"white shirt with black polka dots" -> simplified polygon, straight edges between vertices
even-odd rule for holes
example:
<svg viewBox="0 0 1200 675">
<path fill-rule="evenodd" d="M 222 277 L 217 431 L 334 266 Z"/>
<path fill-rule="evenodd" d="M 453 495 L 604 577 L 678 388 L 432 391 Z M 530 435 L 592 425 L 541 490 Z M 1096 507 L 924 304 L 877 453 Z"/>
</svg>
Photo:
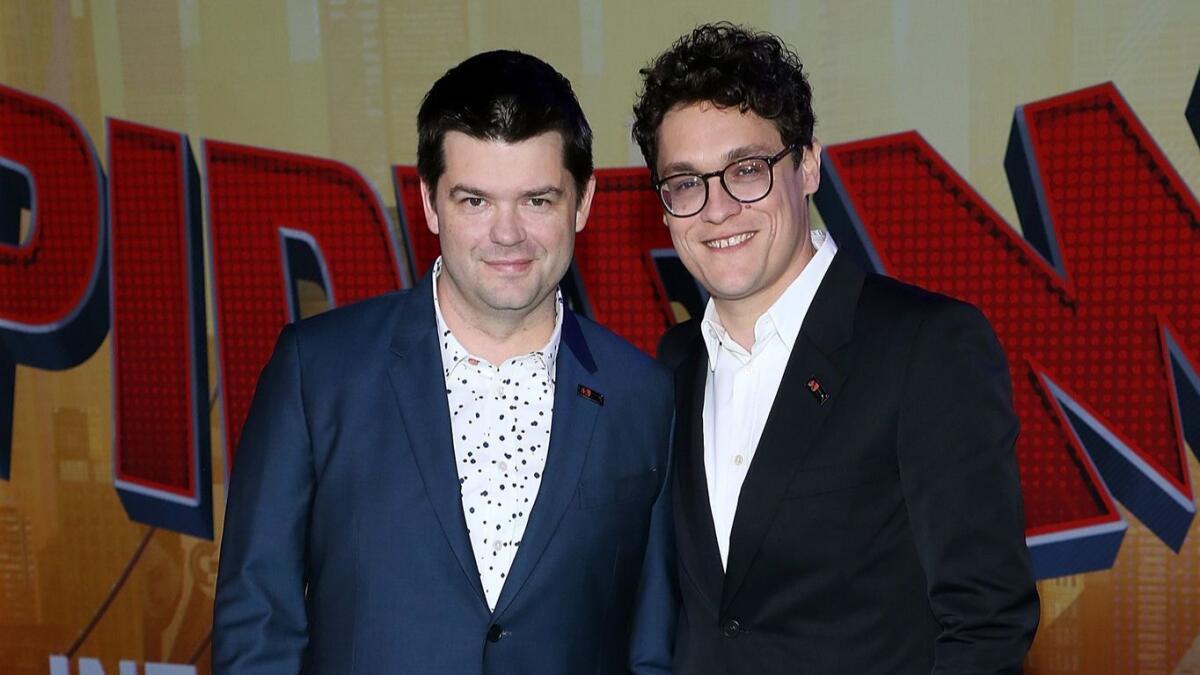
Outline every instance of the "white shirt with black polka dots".
<svg viewBox="0 0 1200 675">
<path fill-rule="evenodd" d="M 556 298 L 556 324 L 549 341 L 542 349 L 509 359 L 497 366 L 467 352 L 447 327 L 441 312 L 435 282 L 433 288 L 436 318 L 464 516 L 486 599 L 493 610 L 517 551 L 540 486 L 550 438 L 555 384 L 555 366 L 562 328 L 562 292 Z M 434 277 L 441 273 L 441 258 L 435 262 Z"/>
</svg>

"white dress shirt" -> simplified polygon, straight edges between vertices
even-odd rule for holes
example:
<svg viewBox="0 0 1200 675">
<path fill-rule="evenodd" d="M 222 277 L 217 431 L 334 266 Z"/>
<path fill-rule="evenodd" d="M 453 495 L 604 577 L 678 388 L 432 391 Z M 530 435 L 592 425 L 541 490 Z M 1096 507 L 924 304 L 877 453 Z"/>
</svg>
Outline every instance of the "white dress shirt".
<svg viewBox="0 0 1200 675">
<path fill-rule="evenodd" d="M 749 352 L 728 335 L 710 298 L 706 307 L 701 330 L 709 358 L 703 414 L 704 460 L 710 503 L 722 565 L 727 565 L 730 536 L 741 488 L 752 461 L 788 361 L 809 307 L 837 249 L 833 239 L 820 230 L 813 230 L 811 236 L 816 252 L 799 275 L 776 301 L 755 323 L 755 342 Z"/>
<path fill-rule="evenodd" d="M 541 483 L 551 432 L 555 383 L 555 367 L 562 329 L 562 292 L 556 297 L 556 323 L 548 343 L 537 351 L 510 358 L 498 366 L 468 352 L 448 329 L 441 312 L 436 281 L 433 285 L 435 313 L 448 402 L 463 511 L 480 578 L 489 607 L 493 610 L 521 541 Z M 434 278 L 441 274 L 441 258 L 434 263 Z"/>
</svg>

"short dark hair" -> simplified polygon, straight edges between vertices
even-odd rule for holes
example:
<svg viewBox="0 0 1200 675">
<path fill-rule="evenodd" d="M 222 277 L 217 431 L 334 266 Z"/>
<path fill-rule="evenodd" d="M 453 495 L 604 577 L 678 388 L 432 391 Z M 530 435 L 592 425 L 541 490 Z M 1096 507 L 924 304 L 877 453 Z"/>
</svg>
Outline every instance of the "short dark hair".
<svg viewBox="0 0 1200 675">
<path fill-rule="evenodd" d="M 445 170 L 443 143 L 446 132 L 458 131 L 474 138 L 512 143 L 526 140 L 549 131 L 559 131 L 563 140 L 564 164 L 573 177 L 580 196 L 593 171 L 592 132 L 568 80 L 547 63 L 533 56 L 516 51 L 498 50 L 472 56 L 446 72 L 425 95 L 417 116 L 418 137 L 417 170 L 432 191 Z"/>
<path fill-rule="evenodd" d="M 744 112 L 750 111 L 774 123 L 785 145 L 810 148 L 815 118 L 812 108 L 812 92 L 800 59 L 778 36 L 725 22 L 701 25 L 677 40 L 669 49 L 640 71 L 644 85 L 634 107 L 633 138 L 639 145 L 652 174 L 656 176 L 658 132 L 665 115 L 676 106 L 704 102 L 723 108 L 735 107 Z"/>
</svg>

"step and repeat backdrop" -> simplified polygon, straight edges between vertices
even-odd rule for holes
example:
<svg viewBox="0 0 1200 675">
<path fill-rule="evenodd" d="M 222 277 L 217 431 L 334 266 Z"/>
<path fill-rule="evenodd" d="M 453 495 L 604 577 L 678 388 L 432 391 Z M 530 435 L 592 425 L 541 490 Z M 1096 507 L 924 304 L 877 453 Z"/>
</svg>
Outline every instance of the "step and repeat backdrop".
<svg viewBox="0 0 1200 675">
<path fill-rule="evenodd" d="M 479 50 L 513 48 L 539 55 L 570 77 L 596 133 L 597 199 L 566 287 L 573 304 L 649 352 L 667 326 L 701 309 L 699 295 L 674 256 L 648 176 L 629 132 L 640 67 L 698 22 L 726 19 L 779 33 L 796 49 L 810 72 L 825 162 L 813 213 L 846 252 L 870 268 L 974 302 L 990 317 L 1008 355 L 1022 434 L 1017 445 L 1030 546 L 1042 599 L 1042 624 L 1026 665 L 1030 673 L 1200 673 L 1200 536 L 1195 532 L 1200 414 L 1200 7 L 1194 2 L 916 2 L 746 0 L 735 7 L 722 2 L 317 0 L 228 1 L 0 0 L 0 673 L 208 673 L 211 615 L 228 473 L 254 384 L 281 326 L 295 318 L 406 286 L 427 271 L 438 250 L 423 221 L 415 171 L 415 112 L 426 89 L 449 67 Z"/>
</svg>

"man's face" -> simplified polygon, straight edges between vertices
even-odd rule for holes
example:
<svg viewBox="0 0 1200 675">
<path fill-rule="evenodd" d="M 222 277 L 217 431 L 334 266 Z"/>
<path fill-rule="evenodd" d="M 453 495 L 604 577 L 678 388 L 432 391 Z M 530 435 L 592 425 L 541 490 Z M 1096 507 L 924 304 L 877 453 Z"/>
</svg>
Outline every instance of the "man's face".
<svg viewBox="0 0 1200 675">
<path fill-rule="evenodd" d="M 563 140 L 559 132 L 549 132 L 515 143 L 476 139 L 460 132 L 448 132 L 443 141 L 445 168 L 433 196 L 422 182 L 424 209 L 430 230 L 439 236 L 444 272 L 439 291 L 483 321 L 492 318 L 507 321 L 527 315 L 547 301 L 569 266 L 576 233 L 584 228 L 594 188 L 594 179 L 589 180 L 583 196 L 577 196 L 574 179 L 564 165 Z"/>
<path fill-rule="evenodd" d="M 664 218 L 681 261 L 718 302 L 746 302 L 759 311 L 765 311 L 801 271 L 813 254 L 806 197 L 816 191 L 819 183 L 820 146 L 814 141 L 812 148 L 805 151 L 799 168 L 791 155 L 782 159 L 773 168 L 773 187 L 764 199 L 746 205 L 734 199 L 722 188 L 719 178 L 709 178 L 707 203 L 697 215 L 681 218 L 665 213 Z M 705 102 L 673 108 L 664 117 L 658 133 L 658 177 L 665 178 L 681 172 L 707 173 L 721 170 L 732 162 L 752 156 L 773 156 L 785 147 L 774 124 L 752 112 L 741 113 L 737 108 L 719 108 Z"/>
</svg>

